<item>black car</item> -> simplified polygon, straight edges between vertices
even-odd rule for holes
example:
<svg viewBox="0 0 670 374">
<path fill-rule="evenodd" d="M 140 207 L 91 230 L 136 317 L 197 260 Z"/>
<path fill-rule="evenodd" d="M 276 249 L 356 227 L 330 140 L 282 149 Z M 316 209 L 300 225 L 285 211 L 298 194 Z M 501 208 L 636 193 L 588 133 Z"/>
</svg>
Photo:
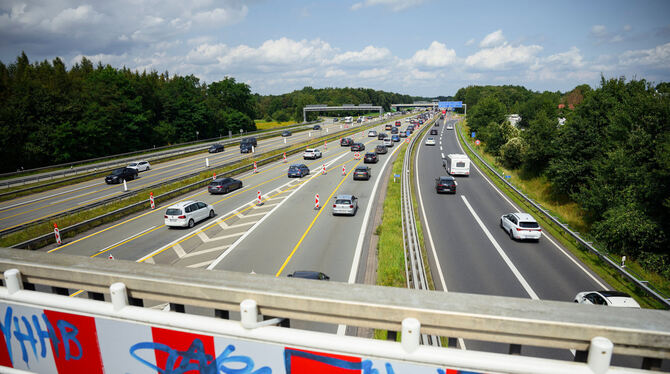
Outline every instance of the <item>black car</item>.
<svg viewBox="0 0 670 374">
<path fill-rule="evenodd" d="M 362 143 L 353 143 L 351 146 L 351 151 L 361 151 L 365 150 L 365 145 Z"/>
<path fill-rule="evenodd" d="M 388 138 L 388 134 L 382 132 L 378 134 L 378 140 L 382 140 L 386 138 L 387 136 Z"/>
<path fill-rule="evenodd" d="M 407 131 L 410 133 L 412 133 L 415 129 L 416 128 L 412 125 L 410 125 L 407 127 Z"/>
<path fill-rule="evenodd" d="M 378 154 L 386 154 L 388 151 L 387 147 L 384 145 L 377 145 L 375 148 L 375 153 Z"/>
<path fill-rule="evenodd" d="M 284 130 L 281 134 L 282 137 L 287 137 L 292 135 L 292 132 L 288 130 Z"/>
<path fill-rule="evenodd" d="M 231 178 L 218 178 L 210 182 L 208 186 L 208 191 L 212 194 L 227 193 L 233 190 L 240 189 L 243 185 L 242 181 Z"/>
<path fill-rule="evenodd" d="M 288 277 L 301 278 L 305 279 L 326 280 L 326 281 L 330 279 L 330 277 L 325 274 L 321 272 L 311 271 L 295 271 L 294 273 L 290 274 L 288 274 Z"/>
<path fill-rule="evenodd" d="M 431 129 L 430 131 L 430 135 L 438 135 L 438 131 L 435 129 Z"/>
<path fill-rule="evenodd" d="M 209 153 L 216 153 L 224 151 L 224 145 L 216 143 L 216 144 L 211 145 L 209 149 L 208 150 Z"/>
<path fill-rule="evenodd" d="M 457 185 L 454 177 L 448 176 L 442 176 L 435 179 L 435 187 L 437 193 L 456 193 L 456 189 Z"/>
<path fill-rule="evenodd" d="M 376 153 L 366 153 L 364 156 L 364 163 L 376 163 L 378 162 L 378 158 Z"/>
<path fill-rule="evenodd" d="M 303 176 L 311 174 L 310 173 L 310 171 L 308 167 L 304 164 L 295 164 L 290 166 L 288 170 L 288 176 L 289 178 L 294 177 L 302 178 Z"/>
<path fill-rule="evenodd" d="M 318 125 L 315 125 L 313 126 L 313 130 L 320 130 L 322 129 L 320 125 L 316 124 Z"/>
<path fill-rule="evenodd" d="M 362 179 L 363 180 L 369 180 L 371 177 L 371 170 L 369 167 L 365 166 L 357 166 L 353 173 L 353 179 L 356 180 Z"/>
<path fill-rule="evenodd" d="M 397 127 L 393 127 L 391 130 L 391 134 L 397 134 L 399 130 L 398 129 Z"/>
<path fill-rule="evenodd" d="M 349 138 L 342 138 L 340 144 L 342 146 L 350 146 L 355 143 L 354 142 L 353 139 Z"/>
<path fill-rule="evenodd" d="M 138 175 L 138 170 L 133 168 L 123 167 L 125 168 L 119 168 L 112 171 L 113 172 L 104 179 L 107 184 L 116 184 L 121 183 L 125 180 L 134 180 Z"/>
<path fill-rule="evenodd" d="M 439 127 L 439 121 L 435 121 L 435 122 L 434 126 L 437 127 Z"/>
<path fill-rule="evenodd" d="M 240 146 L 240 152 L 243 153 L 251 153 L 253 148 L 253 147 L 252 143 L 241 143 Z"/>
<path fill-rule="evenodd" d="M 253 147 L 257 146 L 257 139 L 254 137 L 246 137 L 248 138 L 244 138 L 240 141 L 240 145 L 245 144 L 249 144 L 255 146 Z"/>
</svg>

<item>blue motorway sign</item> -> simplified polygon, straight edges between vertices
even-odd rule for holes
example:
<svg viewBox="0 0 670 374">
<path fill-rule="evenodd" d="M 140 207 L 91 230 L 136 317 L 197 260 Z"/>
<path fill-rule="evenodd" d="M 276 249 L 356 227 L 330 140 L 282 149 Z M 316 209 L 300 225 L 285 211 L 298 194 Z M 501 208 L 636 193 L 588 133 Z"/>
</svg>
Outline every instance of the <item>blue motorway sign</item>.
<svg viewBox="0 0 670 374">
<path fill-rule="evenodd" d="M 441 108 L 462 108 L 462 101 L 439 101 L 438 103 L 438 107 Z"/>
</svg>

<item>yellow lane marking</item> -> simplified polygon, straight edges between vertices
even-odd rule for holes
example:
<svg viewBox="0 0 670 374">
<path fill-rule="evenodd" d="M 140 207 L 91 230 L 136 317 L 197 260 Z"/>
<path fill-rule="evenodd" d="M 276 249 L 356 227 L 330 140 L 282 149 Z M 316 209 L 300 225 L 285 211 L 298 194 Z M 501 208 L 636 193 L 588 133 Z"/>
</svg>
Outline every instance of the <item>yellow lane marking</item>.
<svg viewBox="0 0 670 374">
<path fill-rule="evenodd" d="M 314 224 L 321 214 L 325 209 L 326 203 L 319 211 L 308 227 L 299 240 L 276 274 L 276 278 L 280 275 L 295 253 L 307 235 L 311 230 Z M 333 197 L 333 196 L 352 172 L 363 160 L 356 162 L 356 164 L 342 179 L 333 191 L 325 201 L 330 201 Z"/>
</svg>

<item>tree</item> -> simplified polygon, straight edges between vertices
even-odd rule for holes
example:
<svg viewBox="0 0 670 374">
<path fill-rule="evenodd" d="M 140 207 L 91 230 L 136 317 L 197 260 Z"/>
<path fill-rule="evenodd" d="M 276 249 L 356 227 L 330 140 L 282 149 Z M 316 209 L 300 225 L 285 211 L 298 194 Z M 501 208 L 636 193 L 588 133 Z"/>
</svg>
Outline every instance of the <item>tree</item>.
<svg viewBox="0 0 670 374">
<path fill-rule="evenodd" d="M 492 122 L 497 123 L 501 123 L 505 120 L 506 112 L 506 108 L 496 97 L 489 96 L 482 99 L 475 107 L 471 109 L 468 118 L 468 125 L 471 131 L 475 132 L 479 132 L 488 124 Z"/>
<path fill-rule="evenodd" d="M 512 169 L 518 169 L 522 165 L 525 153 L 526 153 L 527 147 L 522 137 L 515 137 L 512 138 L 500 148 L 500 160 L 505 167 Z"/>
<path fill-rule="evenodd" d="M 485 128 L 481 130 L 481 137 L 484 141 L 486 151 L 494 155 L 498 156 L 501 147 L 511 139 L 519 136 L 519 130 L 507 121 L 504 121 L 499 123 L 494 122 L 490 122 Z"/>
<path fill-rule="evenodd" d="M 521 134 L 524 141 L 527 146 L 526 151 L 524 154 L 523 163 L 525 169 L 532 172 L 537 173 L 544 171 L 548 164 L 555 154 L 554 140 L 558 133 L 558 124 L 557 119 L 548 117 L 545 111 L 541 111 L 534 119 L 529 122 L 529 127 Z"/>
</svg>

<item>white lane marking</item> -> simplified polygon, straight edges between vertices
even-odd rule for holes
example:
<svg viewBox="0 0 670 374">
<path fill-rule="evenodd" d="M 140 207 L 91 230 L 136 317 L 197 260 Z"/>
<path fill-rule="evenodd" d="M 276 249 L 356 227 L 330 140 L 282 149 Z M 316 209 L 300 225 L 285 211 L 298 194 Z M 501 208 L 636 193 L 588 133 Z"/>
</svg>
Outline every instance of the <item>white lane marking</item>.
<svg viewBox="0 0 670 374">
<path fill-rule="evenodd" d="M 424 220 L 425 228 L 431 248 L 431 252 L 435 262 L 442 288 L 444 292 L 448 292 L 448 290 L 442 268 L 437 255 L 434 242 L 432 236 L 429 223 L 425 212 L 420 185 L 419 171 L 419 153 L 421 152 L 421 148 L 419 148 L 416 155 L 415 162 L 415 171 L 417 188 L 419 200 L 419 204 Z M 462 350 L 466 350 L 467 349 L 464 342 L 464 339 L 459 337 L 458 340 L 459 345 Z M 444 158 L 443 153 L 441 158 Z"/>
<path fill-rule="evenodd" d="M 444 153 L 441 153 L 441 158 L 444 159 L 445 158 Z"/>
<path fill-rule="evenodd" d="M 210 239 L 203 231 L 199 231 L 197 234 L 200 239 L 204 242 L 209 242 L 210 240 Z"/>
<path fill-rule="evenodd" d="M 187 254 L 181 245 L 177 243 L 173 246 L 172 247 L 175 252 L 179 258 L 182 258 L 187 255 Z"/>
<path fill-rule="evenodd" d="M 551 243 L 567 257 L 590 278 L 603 289 L 607 289 L 608 287 L 597 279 L 596 277 L 574 258 L 562 247 L 557 243 L 549 237 L 549 235 L 545 234 L 544 238 L 549 240 L 550 244 Z M 502 193 L 498 187 L 490 181 L 488 177 L 482 172 L 476 164 L 472 163 L 472 164 L 483 179 L 487 181 L 496 192 L 517 212 L 522 212 L 513 202 L 508 199 L 506 195 Z M 465 152 L 459 141 L 457 141 L 463 153 Z"/>
<path fill-rule="evenodd" d="M 99 184 L 93 184 L 85 186 L 84 186 L 70 190 L 64 191 L 50 195 L 41 197 L 36 199 L 20 202 L 13 205 L 6 206 L 0 207 L 0 211 L 2 211 L 16 207 L 24 205 L 54 197 L 64 194 L 77 191 L 83 189 L 91 187 L 98 185 Z"/>
<path fill-rule="evenodd" d="M 443 151 L 443 147 L 441 145 L 440 147 L 440 151 L 442 152 Z"/>
<path fill-rule="evenodd" d="M 201 262 L 202 263 L 193 264 L 186 266 L 189 268 L 199 268 L 207 265 L 211 263 L 212 262 L 210 259 L 209 261 Z"/>
<path fill-rule="evenodd" d="M 189 253 L 184 256 L 184 258 L 192 257 L 208 253 L 222 250 L 227 248 L 231 245 L 225 245 L 221 246 L 215 247 L 208 249 L 202 250 Z M 207 263 L 209 264 L 213 260 L 211 260 Z"/>
<path fill-rule="evenodd" d="M 271 210 L 250 228 L 239 238 L 224 252 L 209 265 L 206 269 L 208 270 L 212 270 L 246 238 L 249 235 L 277 210 L 296 193 L 306 185 L 320 175 L 319 173 L 314 173 L 307 181 L 301 184 L 295 189 L 283 200 L 279 203 Z M 329 166 L 334 163 L 341 158 L 348 154 L 345 153 L 332 160 L 328 165 Z M 294 183 L 292 181 L 288 183 Z"/>
<path fill-rule="evenodd" d="M 98 197 L 92 199 L 77 203 L 77 205 L 82 205 L 90 202 L 93 201 L 99 200 L 113 195 L 117 195 L 118 193 L 119 192 L 115 192 L 113 193 Z M 53 204 L 67 201 L 70 199 L 64 199 L 66 200 L 62 200 L 52 203 Z"/>
<path fill-rule="evenodd" d="M 480 218 L 469 203 L 467 199 L 464 195 L 460 196 L 473 216 L 487 237 L 493 245 L 517 279 L 528 294 L 532 298 L 530 299 L 538 300 L 540 299 L 522 275 L 497 242 L 481 220 Z"/>
<path fill-rule="evenodd" d="M 146 232 L 151 230 L 157 226 L 153 226 L 133 235 L 122 240 L 118 242 L 108 246 L 102 249 L 98 250 L 98 253 L 103 252 L 108 249 L 116 246 L 126 241 L 136 237 Z"/>
</svg>

